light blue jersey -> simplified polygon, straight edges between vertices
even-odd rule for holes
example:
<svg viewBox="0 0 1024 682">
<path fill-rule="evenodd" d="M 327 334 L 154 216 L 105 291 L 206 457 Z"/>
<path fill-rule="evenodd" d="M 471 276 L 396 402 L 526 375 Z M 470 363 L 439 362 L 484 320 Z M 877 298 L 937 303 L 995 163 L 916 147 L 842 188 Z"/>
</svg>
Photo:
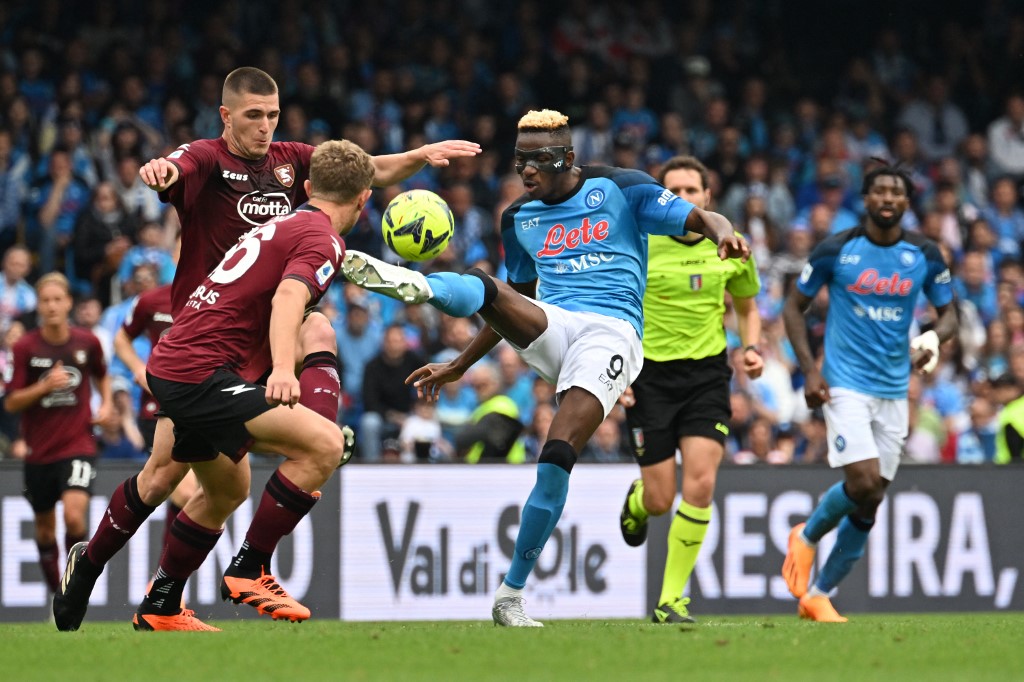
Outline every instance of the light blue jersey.
<svg viewBox="0 0 1024 682">
<path fill-rule="evenodd" d="M 936 244 L 917 233 L 904 233 L 901 240 L 888 247 L 871 242 L 862 226 L 829 237 L 815 248 L 797 283 L 798 290 L 812 298 L 823 285 L 828 285 L 829 307 L 826 322 L 823 376 L 830 386 L 847 388 L 871 396 L 889 399 L 906 399 L 910 372 L 909 332 L 918 295 L 922 291 L 933 305 L 940 307 L 951 303 L 953 296 L 950 273 Z"/>
<path fill-rule="evenodd" d="M 643 299 L 647 276 L 647 234 L 682 235 L 685 231 L 683 225 L 694 205 L 672 194 L 644 172 L 607 167 L 582 166 L 580 180 L 574 191 L 557 203 L 548 203 L 523 197 L 511 205 L 502 215 L 501 227 L 509 283 L 528 283 L 539 279 L 537 299 L 567 310 L 593 312 L 628 321 L 642 338 L 643 330 Z"/>
</svg>

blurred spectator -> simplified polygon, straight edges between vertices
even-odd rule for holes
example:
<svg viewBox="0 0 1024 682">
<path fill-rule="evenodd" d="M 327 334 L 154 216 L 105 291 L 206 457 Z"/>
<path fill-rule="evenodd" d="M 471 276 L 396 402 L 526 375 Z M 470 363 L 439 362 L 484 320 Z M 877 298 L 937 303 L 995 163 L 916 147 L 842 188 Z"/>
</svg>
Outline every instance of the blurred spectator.
<svg viewBox="0 0 1024 682">
<path fill-rule="evenodd" d="M 455 247 L 462 265 L 466 267 L 479 260 L 488 259 L 489 251 L 487 241 L 490 241 L 494 231 L 490 216 L 487 211 L 475 205 L 473 192 L 469 184 L 457 184 L 449 188 L 445 194 L 447 202 L 453 214 L 457 228 L 454 232 L 451 246 Z"/>
<path fill-rule="evenodd" d="M 26 154 L 18 157 L 14 154 L 11 131 L 0 127 L 0 248 L 6 250 L 18 237 L 18 230 L 22 221 L 21 206 L 28 192 L 30 158 Z"/>
<path fill-rule="evenodd" d="M 405 419 L 410 413 L 414 401 L 415 389 L 405 383 L 405 379 L 424 364 L 422 358 L 409 350 L 403 329 L 400 325 L 392 325 L 385 330 L 381 352 L 366 364 L 362 386 L 363 409 L 357 441 L 363 461 L 375 462 L 380 460 L 383 440 L 396 438 Z M 365 379 L 372 376 L 370 382 Z"/>
<path fill-rule="evenodd" d="M 146 444 L 136 422 L 127 380 L 118 376 L 113 382 L 113 402 L 116 418 L 102 423 L 99 427 L 99 457 L 103 459 L 132 459 L 141 460 L 146 458 Z"/>
<path fill-rule="evenodd" d="M 5 334 L 16 319 L 36 309 L 37 301 L 35 289 L 24 280 L 31 270 L 31 255 L 27 248 L 18 244 L 7 249 L 3 256 L 2 269 L 2 277 L 0 277 L 0 332 Z"/>
<path fill-rule="evenodd" d="M 623 446 L 620 422 L 610 415 L 599 425 L 583 450 L 579 459 L 582 462 L 607 463 L 627 462 L 633 460 L 631 455 Z"/>
<path fill-rule="evenodd" d="M 767 419 L 762 417 L 754 420 L 749 429 L 749 448 L 738 451 L 732 457 L 732 463 L 746 465 L 758 463 L 777 464 L 789 464 L 792 460 L 792 454 L 774 446 L 774 441 L 771 422 Z"/>
<path fill-rule="evenodd" d="M 415 401 L 412 413 L 404 421 L 398 439 L 402 447 L 401 458 L 403 462 L 433 462 L 451 459 L 452 453 L 451 445 L 443 438 L 441 425 L 437 417 L 435 404 L 422 399 Z"/>
<path fill-rule="evenodd" d="M 477 408 L 472 413 L 469 422 L 457 434 L 455 443 L 457 454 L 468 463 L 504 462 L 517 464 L 526 461 L 526 453 L 521 436 L 524 426 L 516 403 L 501 392 L 502 388 L 499 371 L 493 364 L 485 363 L 472 368 L 468 380 L 476 395 Z"/>
<path fill-rule="evenodd" d="M 344 392 L 343 409 L 344 420 L 348 422 L 358 418 L 362 412 L 363 381 L 366 365 L 378 354 L 384 334 L 383 326 L 378 319 L 371 318 L 368 299 L 364 296 L 347 301 L 344 314 L 333 322 L 337 338 L 339 353 L 339 360 L 342 364 L 342 387 Z"/>
<path fill-rule="evenodd" d="M 611 126 L 611 117 L 606 103 L 598 100 L 589 105 L 585 123 L 578 125 L 572 129 L 572 138 L 577 158 L 581 165 L 611 165 L 614 135 Z"/>
<path fill-rule="evenodd" d="M 137 268 L 145 263 L 153 265 L 158 275 L 158 284 L 169 284 L 173 279 L 176 267 L 174 257 L 162 247 L 163 235 L 163 227 L 157 222 L 145 222 L 139 227 L 136 235 L 137 243 L 126 251 L 118 269 L 117 281 L 120 283 L 129 282 Z"/>
<path fill-rule="evenodd" d="M 26 237 L 27 245 L 39 254 L 38 270 L 43 274 L 55 270 L 59 259 L 63 258 L 63 250 L 72 241 L 76 218 L 88 203 L 90 192 L 86 184 L 73 175 L 70 156 L 66 149 L 57 146 L 51 153 L 47 175 L 32 185 L 29 191 L 27 204 Z"/>
<path fill-rule="evenodd" d="M 140 222 L 159 222 L 164 212 L 164 208 L 159 199 L 158 194 L 145 185 L 139 175 L 139 171 L 141 164 L 138 157 L 128 155 L 118 160 L 116 177 L 111 180 L 126 210 L 130 213 Z"/>
<path fill-rule="evenodd" d="M 524 439 L 524 447 L 526 454 L 526 461 L 536 462 L 539 456 L 555 413 L 555 407 L 547 402 L 538 402 L 535 407 L 531 416 Z"/>
<path fill-rule="evenodd" d="M 116 279 L 116 275 L 137 231 L 137 223 L 134 217 L 126 211 L 112 184 L 105 182 L 97 186 L 90 203 L 80 214 L 74 228 L 73 252 L 74 278 L 87 282 L 104 307 L 121 300 L 120 286 Z"/>
<path fill-rule="evenodd" d="M 949 101 L 948 83 L 942 76 L 934 74 L 927 77 L 922 97 L 907 104 L 899 115 L 898 124 L 914 132 L 919 143 L 922 156 L 928 162 L 936 162 L 943 157 L 953 155 L 961 141 L 965 138 L 969 131 L 968 122 L 962 110 L 955 104 Z"/>
<path fill-rule="evenodd" d="M 1024 177 L 1024 95 L 1014 93 L 1006 99 L 1004 115 L 990 124 L 988 128 L 988 146 L 992 160 L 999 171 L 1013 176 L 1018 180 Z"/>
<path fill-rule="evenodd" d="M 920 375 L 912 373 L 909 380 L 908 391 L 909 427 L 905 450 L 907 461 L 915 463 L 939 463 L 941 459 L 941 450 L 946 441 L 946 428 L 939 413 L 932 404 L 921 401 L 922 381 Z"/>
<path fill-rule="evenodd" d="M 996 290 L 992 273 L 988 266 L 987 260 L 984 254 L 974 251 L 970 251 L 965 254 L 958 276 L 954 280 L 954 290 L 958 299 L 970 301 L 974 304 L 985 325 L 989 324 L 998 314 Z"/>
<path fill-rule="evenodd" d="M 1024 212 L 1018 207 L 1019 195 L 1015 181 L 1008 177 L 1001 177 L 992 184 L 990 206 L 982 210 L 983 216 L 998 236 L 998 249 L 1004 257 L 1015 260 L 1019 260 L 1021 253 L 1021 242 L 1024 238 Z"/>
<path fill-rule="evenodd" d="M 969 408 L 970 426 L 957 434 L 956 462 L 960 464 L 975 464 L 992 462 L 995 458 L 997 425 L 995 421 L 995 411 L 993 406 L 986 398 L 976 397 Z"/>
</svg>

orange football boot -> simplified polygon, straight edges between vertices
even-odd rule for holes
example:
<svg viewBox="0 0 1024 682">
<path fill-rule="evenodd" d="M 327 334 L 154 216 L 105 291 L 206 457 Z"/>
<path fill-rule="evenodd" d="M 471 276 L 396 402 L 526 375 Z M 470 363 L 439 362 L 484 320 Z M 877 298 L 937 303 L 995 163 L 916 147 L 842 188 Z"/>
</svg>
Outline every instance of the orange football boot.
<svg viewBox="0 0 1024 682">
<path fill-rule="evenodd" d="M 133 626 L 136 631 L 190 631 L 221 632 L 219 628 L 208 625 L 197 618 L 192 610 L 182 609 L 178 614 L 166 615 L 136 613 L 133 617 Z"/>
<path fill-rule="evenodd" d="M 801 618 L 818 622 L 841 623 L 848 622 L 848 619 L 840 615 L 835 609 L 827 596 L 813 596 L 806 594 L 799 599 L 798 613 Z"/>
<path fill-rule="evenodd" d="M 254 579 L 225 575 L 222 580 L 221 595 L 224 600 L 229 600 L 237 604 L 247 604 L 255 608 L 260 615 L 269 615 L 275 620 L 284 619 L 294 622 L 307 620 L 311 614 L 309 609 L 291 597 L 278 583 L 274 576 L 262 573 L 260 578 Z"/>
<path fill-rule="evenodd" d="M 806 523 L 802 523 L 793 527 L 789 535 L 787 552 L 781 574 L 793 596 L 800 598 L 806 594 L 809 586 L 810 574 L 815 558 L 816 548 L 807 544 L 801 536 Z"/>
</svg>

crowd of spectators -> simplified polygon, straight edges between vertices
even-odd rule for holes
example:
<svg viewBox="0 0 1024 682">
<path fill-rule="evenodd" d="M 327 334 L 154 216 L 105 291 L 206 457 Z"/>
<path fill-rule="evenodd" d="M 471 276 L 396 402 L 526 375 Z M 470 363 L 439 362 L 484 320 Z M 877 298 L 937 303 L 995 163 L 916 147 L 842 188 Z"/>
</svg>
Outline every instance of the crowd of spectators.
<svg viewBox="0 0 1024 682">
<path fill-rule="evenodd" d="M 33 278 L 54 269 L 67 273 L 79 298 L 74 320 L 95 330 L 108 349 L 133 295 L 174 276 L 176 216 L 138 177 L 139 164 L 195 139 L 220 136 L 219 98 L 223 76 L 238 65 L 254 65 L 270 73 L 280 86 L 282 113 L 275 139 L 315 143 L 334 137 L 351 138 L 373 154 L 398 152 L 432 141 L 465 137 L 483 145 L 482 155 L 418 173 L 403 186 L 379 189 L 347 244 L 389 259 L 379 233 L 381 209 L 402 189 L 426 188 L 443 194 L 457 218 L 454 242 L 429 268 L 458 270 L 477 265 L 503 275 L 498 217 L 522 189 L 510 166 L 516 120 L 529 108 L 555 108 L 570 116 L 578 162 L 636 168 L 653 173 L 673 154 L 695 154 L 712 169 L 714 204 L 750 239 L 762 280 L 764 377 L 754 381 L 734 376 L 728 459 L 737 463 L 822 462 L 827 448 L 823 416 L 804 407 L 800 375 L 779 320 L 784 293 L 816 242 L 861 220 L 860 179 L 872 156 L 909 169 L 917 189 L 903 226 L 939 241 L 954 273 L 962 324 L 935 374 L 912 380 L 908 460 L 916 462 L 991 462 L 1000 413 L 1024 391 L 1024 216 L 1020 193 L 1024 172 L 1024 97 L 1014 89 L 1024 71 L 1024 15 L 1002 0 L 986 0 L 948 13 L 925 12 L 916 2 L 888 8 L 882 23 L 869 3 L 752 2 L 748 0 L 619 3 L 573 0 L 553 6 L 532 0 L 382 0 L 371 7 L 342 0 L 273 3 L 82 0 L 69 9 L 57 0 L 0 3 L 0 341 L 6 350 L 34 319 Z M 436 406 L 419 403 L 402 381 L 421 362 L 449 358 L 467 345 L 480 321 L 449 319 L 428 306 L 405 306 L 337 282 L 323 308 L 334 321 L 343 369 L 344 406 L 339 420 L 358 426 L 364 461 L 463 460 L 475 444 L 512 462 L 534 459 L 556 405 L 551 387 L 531 374 L 507 345 L 444 392 Z M 131 376 L 114 360 L 126 428 L 99 436 L 110 453 L 139 454 L 137 434 L 131 433 Z M 598 431 L 583 457 L 592 461 L 629 461 L 619 410 Z M 503 430 L 475 428 L 499 394 L 502 417 L 523 427 L 515 443 L 467 442 L 466 433 L 493 436 Z M 819 348 L 826 297 L 820 296 L 809 325 Z M 15 442 L 16 420 L 0 414 L 1 430 Z M 926 326 L 932 313 L 922 303 L 917 318 Z"/>
</svg>

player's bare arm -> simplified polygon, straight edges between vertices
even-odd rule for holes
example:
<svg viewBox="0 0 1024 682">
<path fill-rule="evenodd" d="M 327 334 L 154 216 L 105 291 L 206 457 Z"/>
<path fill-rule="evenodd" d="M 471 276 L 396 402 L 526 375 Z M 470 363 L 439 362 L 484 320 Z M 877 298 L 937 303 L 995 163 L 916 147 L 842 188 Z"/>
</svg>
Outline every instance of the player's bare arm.
<svg viewBox="0 0 1024 682">
<path fill-rule="evenodd" d="M 818 408 L 830 400 L 829 387 L 818 367 L 810 347 L 804 315 L 812 300 L 794 287 L 787 298 L 783 311 L 783 318 L 786 331 L 805 378 L 805 398 L 809 408 Z"/>
<path fill-rule="evenodd" d="M 117 423 L 117 413 L 114 407 L 111 375 L 108 373 L 100 378 L 93 377 L 101 398 L 101 402 L 97 412 L 92 422 L 99 425 L 112 426 Z"/>
<path fill-rule="evenodd" d="M 172 163 L 165 158 L 157 158 L 149 161 L 140 167 L 139 174 L 144 183 L 152 189 L 159 192 L 167 189 L 179 179 L 180 174 L 178 168 Z"/>
<path fill-rule="evenodd" d="M 481 150 L 480 144 L 463 140 L 449 140 L 425 145 L 417 149 L 397 154 L 373 156 L 372 161 L 375 171 L 373 184 L 378 187 L 391 185 L 401 182 L 410 177 L 428 164 L 434 167 L 447 167 L 452 158 L 477 156 Z"/>
<path fill-rule="evenodd" d="M 744 238 L 736 234 L 734 228 L 727 218 L 717 213 L 694 207 L 687 217 L 684 226 L 686 230 L 702 234 L 718 245 L 718 256 L 723 260 L 730 258 L 740 258 L 744 263 L 750 258 L 750 249 Z"/>
<path fill-rule="evenodd" d="M 925 374 L 931 372 L 937 364 L 938 360 L 939 346 L 954 337 L 957 330 L 958 318 L 956 307 L 953 302 L 937 309 L 938 318 L 932 329 L 917 337 L 911 343 L 911 360 L 912 366 L 915 370 Z"/>
<path fill-rule="evenodd" d="M 145 363 L 138 355 L 135 350 L 130 337 L 122 328 L 116 332 L 113 343 L 115 354 L 125 365 L 132 373 L 134 379 L 138 385 L 148 392 L 149 388 L 146 378 L 146 367 Z"/>
<path fill-rule="evenodd" d="M 55 391 L 62 390 L 69 386 L 70 375 L 63 367 L 63 363 L 58 360 L 49 371 L 36 382 L 23 388 L 12 391 L 6 396 L 4 403 L 5 409 L 10 412 L 21 412 L 33 406 L 44 397 Z"/>
<path fill-rule="evenodd" d="M 761 335 L 761 318 L 754 298 L 736 297 L 734 296 L 732 300 L 737 322 L 737 326 L 743 349 L 743 370 L 749 378 L 754 379 L 760 377 L 764 366 L 763 358 L 757 348 Z"/>
<path fill-rule="evenodd" d="M 266 388 L 267 403 L 285 405 L 292 407 L 298 402 L 300 395 L 299 381 L 295 374 L 295 365 L 296 345 L 305 309 L 310 299 L 310 294 L 305 284 L 297 280 L 289 278 L 280 283 L 272 301 L 272 309 L 270 321 L 269 338 L 273 366 Z"/>
</svg>

